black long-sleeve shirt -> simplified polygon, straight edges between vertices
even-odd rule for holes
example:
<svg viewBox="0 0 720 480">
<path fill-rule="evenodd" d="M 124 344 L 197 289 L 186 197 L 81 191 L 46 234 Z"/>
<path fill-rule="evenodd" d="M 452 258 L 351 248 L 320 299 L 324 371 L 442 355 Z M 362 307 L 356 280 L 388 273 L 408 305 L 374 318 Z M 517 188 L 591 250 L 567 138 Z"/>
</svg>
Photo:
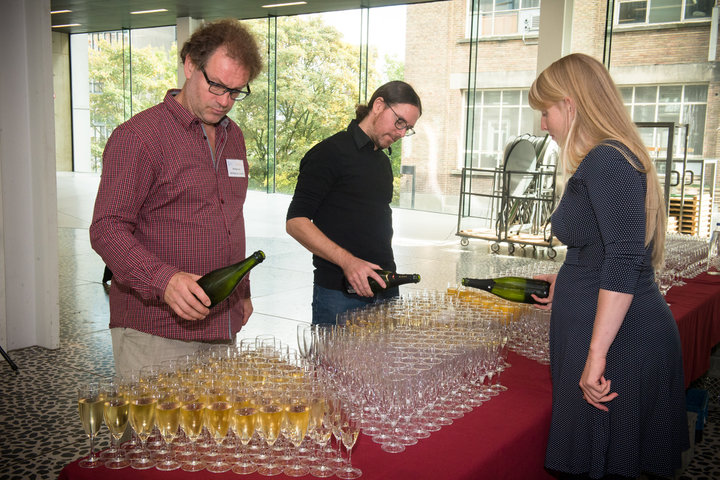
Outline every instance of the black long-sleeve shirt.
<svg viewBox="0 0 720 480">
<path fill-rule="evenodd" d="M 345 131 L 340 132 L 322 141 L 309 150 L 300 163 L 298 181 L 286 218 L 308 217 L 330 239 L 359 258 L 379 265 L 384 269 L 395 271 L 395 265 L 391 244 L 393 232 L 392 227 L 392 212 L 389 205 L 392 199 L 393 185 L 393 176 L 389 157 L 381 150 L 376 150 L 372 141 L 353 119 Z M 325 288 L 339 290 L 343 288 L 343 273 L 340 267 L 314 254 L 313 258 L 315 283 Z"/>
</svg>

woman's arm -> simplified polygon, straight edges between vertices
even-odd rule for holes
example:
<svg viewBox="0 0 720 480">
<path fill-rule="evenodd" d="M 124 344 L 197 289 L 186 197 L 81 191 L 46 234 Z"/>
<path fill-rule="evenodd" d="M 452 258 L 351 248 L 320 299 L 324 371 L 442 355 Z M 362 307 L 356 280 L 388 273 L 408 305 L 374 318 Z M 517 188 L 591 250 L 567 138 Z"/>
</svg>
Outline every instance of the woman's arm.
<svg viewBox="0 0 720 480">
<path fill-rule="evenodd" d="M 610 393 L 611 381 L 604 378 L 607 353 L 619 330 L 632 301 L 634 295 L 601 289 L 599 292 L 597 309 L 589 351 L 585 366 L 579 384 L 585 399 L 588 403 L 603 411 L 609 411 L 603 403 L 611 401 L 619 395 L 615 392 Z"/>
</svg>

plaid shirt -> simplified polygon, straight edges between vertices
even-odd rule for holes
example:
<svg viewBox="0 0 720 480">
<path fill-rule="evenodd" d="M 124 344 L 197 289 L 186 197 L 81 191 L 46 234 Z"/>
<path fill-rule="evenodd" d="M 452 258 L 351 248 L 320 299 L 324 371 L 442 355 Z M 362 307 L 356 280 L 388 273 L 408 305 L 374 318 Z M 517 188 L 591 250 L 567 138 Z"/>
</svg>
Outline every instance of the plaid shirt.
<svg viewBox="0 0 720 480">
<path fill-rule="evenodd" d="M 114 273 L 110 293 L 110 327 L 126 327 L 167 338 L 200 341 L 208 341 L 232 338 L 242 327 L 243 299 L 250 296 L 249 281 L 245 280 L 228 300 L 220 302 L 203 321 L 186 321 L 177 316 L 163 300 L 165 290 L 171 277 L 180 270 L 200 275 L 246 258 L 243 207 L 248 185 L 248 166 L 243 135 L 238 126 L 226 117 L 216 126 L 215 159 L 212 154 L 199 119 L 182 107 L 174 98 L 178 91 L 173 89 L 167 93 L 163 102 L 136 115 L 115 129 L 107 142 L 103 156 L 103 168 L 90 231 L 91 244 Z M 228 172 L 228 164 L 244 167 L 244 175 L 231 177 Z"/>
</svg>

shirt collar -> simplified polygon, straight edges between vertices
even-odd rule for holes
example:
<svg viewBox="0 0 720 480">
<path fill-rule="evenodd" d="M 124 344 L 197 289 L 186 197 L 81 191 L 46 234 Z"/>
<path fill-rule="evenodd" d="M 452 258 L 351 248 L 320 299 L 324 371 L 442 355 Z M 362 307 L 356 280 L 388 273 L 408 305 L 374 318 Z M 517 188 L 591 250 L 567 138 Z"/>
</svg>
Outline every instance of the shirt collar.
<svg viewBox="0 0 720 480">
<path fill-rule="evenodd" d="M 364 147 L 369 143 L 374 149 L 375 145 L 370 138 L 359 126 L 357 120 L 353 119 L 350 123 L 347 129 L 351 136 L 358 150 L 362 149 Z"/>
<path fill-rule="evenodd" d="M 189 129 L 193 123 L 200 123 L 200 120 L 194 115 L 187 110 L 176 100 L 175 96 L 180 93 L 181 89 L 171 89 L 168 90 L 164 99 L 164 103 L 173 116 L 184 126 Z M 228 117 L 224 116 L 215 126 L 225 128 L 230 121 Z"/>
</svg>

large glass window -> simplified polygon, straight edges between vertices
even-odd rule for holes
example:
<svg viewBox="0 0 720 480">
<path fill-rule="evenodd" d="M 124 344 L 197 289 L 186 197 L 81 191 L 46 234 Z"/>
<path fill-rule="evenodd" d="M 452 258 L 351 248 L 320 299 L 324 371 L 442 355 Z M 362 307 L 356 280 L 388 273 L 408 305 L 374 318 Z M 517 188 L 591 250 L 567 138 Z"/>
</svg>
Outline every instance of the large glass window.
<svg viewBox="0 0 720 480">
<path fill-rule="evenodd" d="M 491 36 L 514 35 L 531 32 L 537 32 L 539 26 L 540 0 L 469 0 L 468 5 L 469 17 L 467 35 L 471 34 L 469 28 L 471 21 L 470 15 L 479 15 L 479 36 Z"/>
<path fill-rule="evenodd" d="M 528 89 L 516 89 L 514 90 L 488 90 L 476 92 L 474 108 L 474 118 L 473 149 L 469 153 L 471 160 L 471 167 L 476 168 L 495 168 L 502 165 L 502 158 L 505 147 L 510 138 L 526 133 L 533 133 L 533 112 L 527 101 Z"/>
<path fill-rule="evenodd" d="M 714 2 L 709 1 L 687 0 L 622 0 L 616 3 L 616 22 L 621 25 L 630 24 L 650 24 L 689 21 L 701 19 L 710 19 Z"/>
<path fill-rule="evenodd" d="M 102 165 L 102 153 L 109 136 L 115 128 L 134 114 L 162 101 L 166 91 L 177 84 L 177 51 L 174 26 L 154 28 L 71 35 L 73 102 L 73 132 L 74 170 L 82 172 L 100 172 Z"/>
<path fill-rule="evenodd" d="M 689 124 L 687 152 L 689 158 L 702 156 L 706 114 L 707 110 L 707 85 L 645 85 L 632 87 L 621 87 L 621 93 L 634 121 L 639 122 L 673 122 L 677 124 Z M 658 129 L 654 131 L 644 128 L 641 133 L 646 144 L 651 148 L 660 145 L 667 145 L 666 129 Z M 675 149 L 674 156 L 682 157 L 684 130 L 677 129 L 674 141 Z"/>
</svg>

